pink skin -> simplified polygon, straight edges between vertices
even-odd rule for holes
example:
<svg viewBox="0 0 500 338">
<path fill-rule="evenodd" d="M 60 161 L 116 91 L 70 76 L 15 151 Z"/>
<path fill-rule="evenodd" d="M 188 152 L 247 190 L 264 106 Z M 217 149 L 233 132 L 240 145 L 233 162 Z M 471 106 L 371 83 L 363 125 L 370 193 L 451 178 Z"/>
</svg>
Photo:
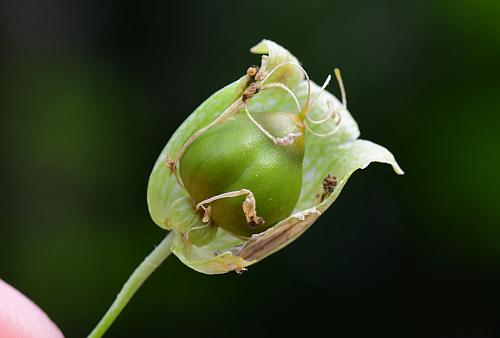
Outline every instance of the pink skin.
<svg viewBox="0 0 500 338">
<path fill-rule="evenodd" d="M 41 309 L 25 296 L 14 288 L 0 279 L 0 338 L 59 338 L 64 336 L 58 328 Z"/>
</svg>

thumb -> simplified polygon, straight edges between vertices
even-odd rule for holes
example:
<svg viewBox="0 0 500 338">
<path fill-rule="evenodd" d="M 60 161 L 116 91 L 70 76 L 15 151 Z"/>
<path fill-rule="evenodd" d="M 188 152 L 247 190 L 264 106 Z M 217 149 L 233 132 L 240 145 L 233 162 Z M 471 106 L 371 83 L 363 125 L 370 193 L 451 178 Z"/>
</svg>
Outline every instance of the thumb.
<svg viewBox="0 0 500 338">
<path fill-rule="evenodd" d="M 64 336 L 56 325 L 50 319 L 38 306 L 17 290 L 2 280 L 0 278 L 0 338 L 59 338 Z"/>
</svg>

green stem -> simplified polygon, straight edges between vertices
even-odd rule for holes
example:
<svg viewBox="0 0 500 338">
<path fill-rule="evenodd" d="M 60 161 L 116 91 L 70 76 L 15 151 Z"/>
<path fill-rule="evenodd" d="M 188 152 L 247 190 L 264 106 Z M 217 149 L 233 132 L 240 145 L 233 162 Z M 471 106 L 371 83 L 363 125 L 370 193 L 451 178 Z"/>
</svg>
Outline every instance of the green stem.
<svg viewBox="0 0 500 338">
<path fill-rule="evenodd" d="M 166 237 L 144 260 L 136 269 L 124 285 L 111 306 L 95 328 L 87 338 L 101 338 L 135 293 L 141 286 L 144 282 L 155 270 L 171 253 L 171 244 L 174 237 L 174 233 L 172 230 Z"/>
</svg>

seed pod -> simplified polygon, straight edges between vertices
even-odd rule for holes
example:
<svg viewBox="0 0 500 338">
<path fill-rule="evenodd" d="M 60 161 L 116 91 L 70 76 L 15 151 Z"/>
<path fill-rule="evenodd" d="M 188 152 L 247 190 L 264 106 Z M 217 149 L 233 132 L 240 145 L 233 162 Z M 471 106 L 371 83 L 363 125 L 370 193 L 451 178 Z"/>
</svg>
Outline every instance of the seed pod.
<svg viewBox="0 0 500 338">
<path fill-rule="evenodd" d="M 180 174 L 185 187 L 191 197 L 197 203 L 228 192 L 246 190 L 251 192 L 256 202 L 257 217 L 246 217 L 242 207 L 248 194 L 229 198 L 222 198 L 210 203 L 211 217 L 215 226 L 221 226 L 239 236 L 247 237 L 265 230 L 291 214 L 298 200 L 302 184 L 302 163 L 304 155 L 304 128 L 301 120 L 293 113 L 262 113 L 255 116 L 259 124 L 278 137 L 284 137 L 290 134 L 301 134 L 293 143 L 281 146 L 276 144 L 262 133 L 242 112 L 233 118 L 209 130 L 190 145 L 180 160 Z"/>
<path fill-rule="evenodd" d="M 148 187 L 148 203 L 150 214 L 157 225 L 176 233 L 171 249 L 185 264 L 198 271 L 210 274 L 242 270 L 285 246 L 298 237 L 334 202 L 351 174 L 375 161 L 391 164 L 398 175 L 403 173 L 388 150 L 369 141 L 360 140 L 357 124 L 347 110 L 344 92 L 342 103 L 324 89 L 311 82 L 292 54 L 272 41 L 264 40 L 251 50 L 263 55 L 260 68 L 251 67 L 243 77 L 212 95 L 181 125 L 162 152 L 152 171 Z"/>
</svg>

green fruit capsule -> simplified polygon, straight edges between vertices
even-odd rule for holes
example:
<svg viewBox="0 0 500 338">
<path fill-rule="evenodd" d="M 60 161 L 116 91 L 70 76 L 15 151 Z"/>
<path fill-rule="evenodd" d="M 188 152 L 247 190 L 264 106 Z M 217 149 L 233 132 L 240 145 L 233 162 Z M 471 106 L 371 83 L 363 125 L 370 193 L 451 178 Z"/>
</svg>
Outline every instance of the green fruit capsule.
<svg viewBox="0 0 500 338">
<path fill-rule="evenodd" d="M 214 225 L 222 227 L 238 236 L 247 237 L 265 230 L 291 214 L 298 200 L 302 184 L 302 164 L 304 156 L 304 125 L 302 120 L 297 114 L 275 112 L 255 113 L 254 118 L 257 123 L 276 138 L 283 138 L 294 134 L 293 142 L 278 144 L 260 130 L 256 124 L 245 113 L 241 112 L 221 123 L 209 129 L 188 146 L 179 163 L 180 176 L 186 189 L 196 204 L 209 200 L 204 206 L 205 211 L 209 208 L 208 216 Z M 252 218 L 244 210 L 245 201 L 249 201 L 249 191 L 254 198 L 247 207 L 256 209 L 256 217 Z M 234 195 L 214 198 L 230 192 Z"/>
<path fill-rule="evenodd" d="M 338 99 L 326 90 L 331 76 L 320 86 L 311 81 L 306 71 L 288 50 L 269 40 L 264 40 L 250 50 L 262 55 L 260 65 L 249 67 L 246 75 L 216 92 L 201 104 L 179 128 L 171 138 L 161 153 L 151 173 L 148 188 L 148 207 L 155 224 L 170 232 L 169 238 L 173 238 L 170 249 L 183 263 L 200 272 L 214 274 L 236 271 L 240 272 L 281 249 L 301 236 L 334 202 L 355 170 L 366 168 L 371 162 L 390 163 L 398 174 L 403 173 L 392 154 L 386 149 L 369 141 L 359 139 L 358 125 L 349 112 L 340 72 L 336 68 L 335 73 L 342 99 Z"/>
</svg>

